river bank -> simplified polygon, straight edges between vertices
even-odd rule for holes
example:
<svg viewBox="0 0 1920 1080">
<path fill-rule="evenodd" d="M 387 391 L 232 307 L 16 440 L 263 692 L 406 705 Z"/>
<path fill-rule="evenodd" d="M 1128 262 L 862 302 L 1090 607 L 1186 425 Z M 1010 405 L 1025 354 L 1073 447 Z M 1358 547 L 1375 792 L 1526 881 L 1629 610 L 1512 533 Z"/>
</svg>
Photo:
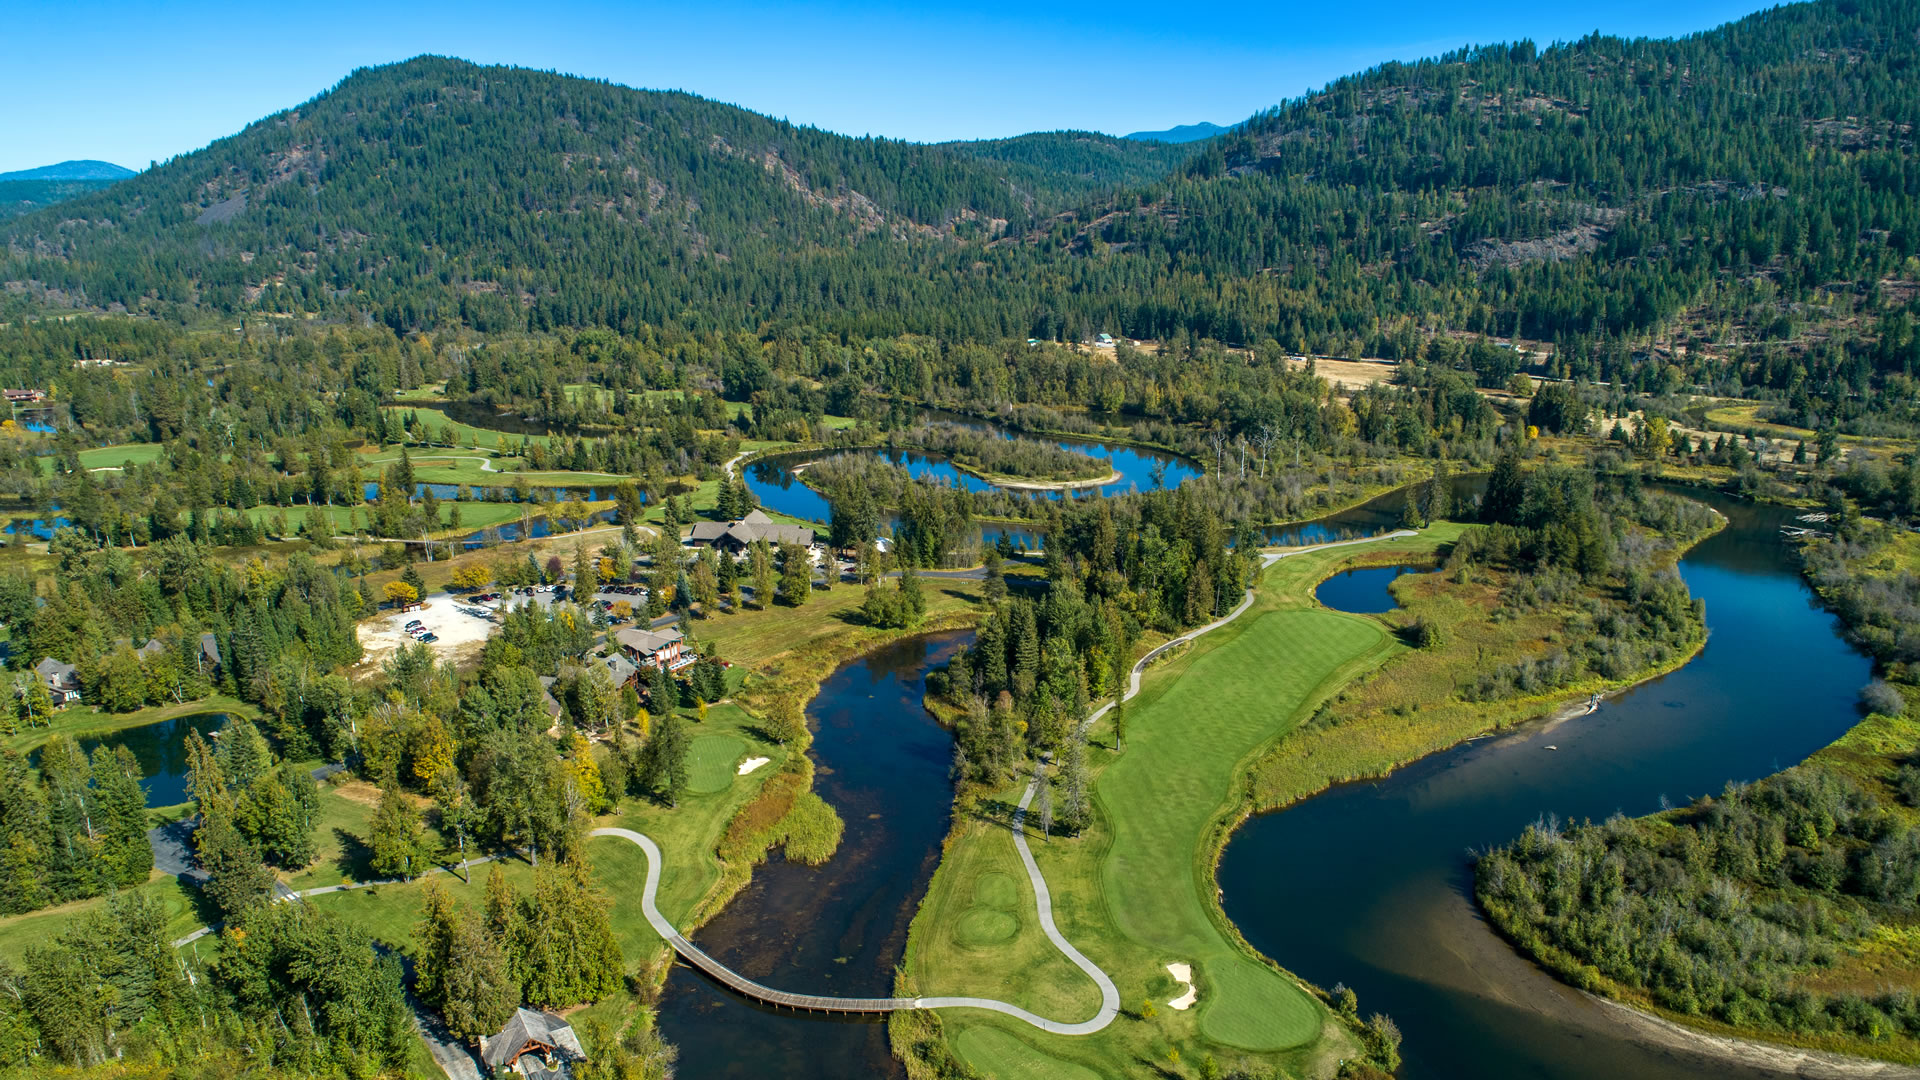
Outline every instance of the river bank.
<svg viewBox="0 0 1920 1080">
<path fill-rule="evenodd" d="M 1382 1008 L 1402 1026 L 1405 1080 L 1461 1076 L 1673 1080 L 1776 1075 L 1627 1036 L 1605 1010 L 1535 967 L 1487 928 L 1472 904 L 1468 852 L 1510 839 L 1549 813 L 1570 822 L 1646 812 L 1776 771 L 1813 753 L 1854 725 L 1856 693 L 1870 665 L 1834 634 L 1835 619 L 1815 606 L 1777 529 L 1793 513 L 1705 493 L 1686 493 L 1726 515 L 1729 523 L 1685 552 L 1678 572 L 1707 611 L 1708 642 L 1691 663 L 1609 699 L 1597 713 L 1554 723 L 1525 724 L 1427 756 L 1380 779 L 1345 784 L 1242 824 L 1217 869 L 1225 912 L 1253 945 L 1322 985 L 1345 982 L 1368 1008 Z M 1783 642 L 1792 642 L 1793 664 L 1777 662 Z"/>
</svg>

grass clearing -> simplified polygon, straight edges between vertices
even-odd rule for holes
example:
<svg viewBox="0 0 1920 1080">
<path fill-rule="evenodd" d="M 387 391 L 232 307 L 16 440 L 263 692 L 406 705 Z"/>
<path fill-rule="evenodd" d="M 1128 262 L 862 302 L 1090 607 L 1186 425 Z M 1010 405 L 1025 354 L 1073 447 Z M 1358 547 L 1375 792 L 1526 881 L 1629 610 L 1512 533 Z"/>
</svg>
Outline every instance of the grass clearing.
<svg viewBox="0 0 1920 1080">
<path fill-rule="evenodd" d="M 43 948 L 77 919 L 106 904 L 106 897 L 95 897 L 0 919 L 0 958 L 17 966 L 29 947 Z M 204 923 L 198 890 L 169 875 L 155 873 L 155 877 L 134 889 L 160 902 L 168 918 L 166 931 L 170 940 L 185 936 Z"/>
<path fill-rule="evenodd" d="M 512 435 L 459 422 L 448 416 L 443 410 L 425 405 L 407 405 L 403 406 L 387 406 L 384 411 L 415 415 L 422 424 L 428 425 L 433 438 L 438 438 L 444 429 L 451 429 L 459 448 L 479 447 L 497 449 L 509 443 L 516 446 L 524 440 L 539 445 L 549 445 L 551 437 L 543 435 Z"/>
<path fill-rule="evenodd" d="M 162 457 L 165 448 L 156 443 L 136 443 L 132 444 L 122 444 L 80 451 L 78 455 L 82 467 L 89 469 L 123 468 L 129 465 L 145 465 L 154 463 Z M 51 473 L 54 460 L 51 456 L 40 458 L 43 471 Z"/>
<path fill-rule="evenodd" d="M 693 621 L 697 637 L 714 643 L 721 657 L 739 664 L 755 665 L 827 640 L 849 630 L 867 630 L 860 609 L 865 597 L 865 587 L 841 582 L 830 591 L 814 590 L 806 606 L 792 607 L 776 602 L 764 610 L 747 605 L 742 610 Z M 977 606 L 982 597 L 980 582 L 960 579 L 923 579 L 929 622 Z"/>
</svg>

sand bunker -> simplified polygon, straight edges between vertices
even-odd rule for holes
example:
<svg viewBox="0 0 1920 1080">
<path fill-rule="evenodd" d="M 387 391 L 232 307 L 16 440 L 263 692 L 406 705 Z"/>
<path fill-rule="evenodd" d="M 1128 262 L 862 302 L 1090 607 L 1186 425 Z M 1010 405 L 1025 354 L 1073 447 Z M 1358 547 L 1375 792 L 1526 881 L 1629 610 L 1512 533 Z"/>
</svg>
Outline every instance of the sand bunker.
<svg viewBox="0 0 1920 1080">
<path fill-rule="evenodd" d="M 766 757 L 751 757 L 741 763 L 738 768 L 738 775 L 746 775 L 761 766 L 769 762 L 770 758 Z"/>
<path fill-rule="evenodd" d="M 1197 989 L 1192 985 L 1191 966 L 1186 963 L 1169 963 L 1165 967 L 1176 981 L 1186 986 L 1185 992 L 1178 997 L 1167 1002 L 1168 1006 L 1176 1010 L 1186 1010 L 1197 1001 Z"/>
</svg>

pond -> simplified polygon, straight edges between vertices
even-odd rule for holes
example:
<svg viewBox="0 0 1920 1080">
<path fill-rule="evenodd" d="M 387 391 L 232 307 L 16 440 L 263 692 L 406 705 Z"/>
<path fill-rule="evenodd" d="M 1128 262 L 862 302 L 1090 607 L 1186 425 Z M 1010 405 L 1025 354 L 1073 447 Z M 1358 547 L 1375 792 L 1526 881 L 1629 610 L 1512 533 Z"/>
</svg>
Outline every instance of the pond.
<svg viewBox="0 0 1920 1080">
<path fill-rule="evenodd" d="M 1399 605 L 1390 592 L 1391 583 L 1403 574 L 1418 572 L 1415 568 L 1404 566 L 1386 566 L 1348 570 L 1330 577 L 1316 588 L 1316 598 L 1323 606 L 1345 612 L 1367 614 L 1381 613 L 1393 610 Z"/>
<path fill-rule="evenodd" d="M 204 737 L 223 728 L 229 717 L 223 713 L 200 713 L 186 715 L 100 735 L 82 736 L 75 740 L 82 751 L 90 756 L 97 746 L 127 747 L 137 759 L 144 778 L 142 785 L 149 807 L 173 806 L 188 801 L 188 787 L 186 742 L 189 731 L 197 731 Z M 29 764 L 37 768 L 41 752 L 37 748 L 28 755 Z"/>
</svg>

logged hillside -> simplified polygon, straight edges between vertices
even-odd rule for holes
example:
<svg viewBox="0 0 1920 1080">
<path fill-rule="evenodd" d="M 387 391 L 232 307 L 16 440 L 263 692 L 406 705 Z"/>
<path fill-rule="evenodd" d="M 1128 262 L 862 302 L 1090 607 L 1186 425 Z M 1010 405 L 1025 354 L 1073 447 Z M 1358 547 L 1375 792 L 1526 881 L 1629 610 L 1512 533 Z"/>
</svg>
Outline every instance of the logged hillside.
<svg viewBox="0 0 1920 1080">
<path fill-rule="evenodd" d="M 1555 370 L 1657 391 L 1757 381 L 1784 396 L 1803 390 L 1845 402 L 1913 366 L 1920 306 L 1920 172 L 1913 125 L 1920 120 L 1920 9 L 1899 0 L 1829 0 L 1780 8 L 1678 41 L 1591 38 L 1543 49 L 1521 42 L 1384 66 L 1254 117 L 1231 134 L 1188 149 L 1068 133 L 935 147 L 830 136 L 682 95 L 643 93 L 577 79 L 430 59 L 358 73 L 328 95 L 102 194 L 0 226 L 11 252 L 0 274 L 19 297 L 174 313 L 254 308 L 376 317 L 401 332 L 458 322 L 484 330 L 600 325 L 779 334 L 800 325 L 842 334 L 920 333 L 978 341 L 1115 333 L 1163 339 L 1191 336 L 1340 355 L 1411 356 L 1447 333 L 1514 335 L 1555 343 Z"/>
</svg>

